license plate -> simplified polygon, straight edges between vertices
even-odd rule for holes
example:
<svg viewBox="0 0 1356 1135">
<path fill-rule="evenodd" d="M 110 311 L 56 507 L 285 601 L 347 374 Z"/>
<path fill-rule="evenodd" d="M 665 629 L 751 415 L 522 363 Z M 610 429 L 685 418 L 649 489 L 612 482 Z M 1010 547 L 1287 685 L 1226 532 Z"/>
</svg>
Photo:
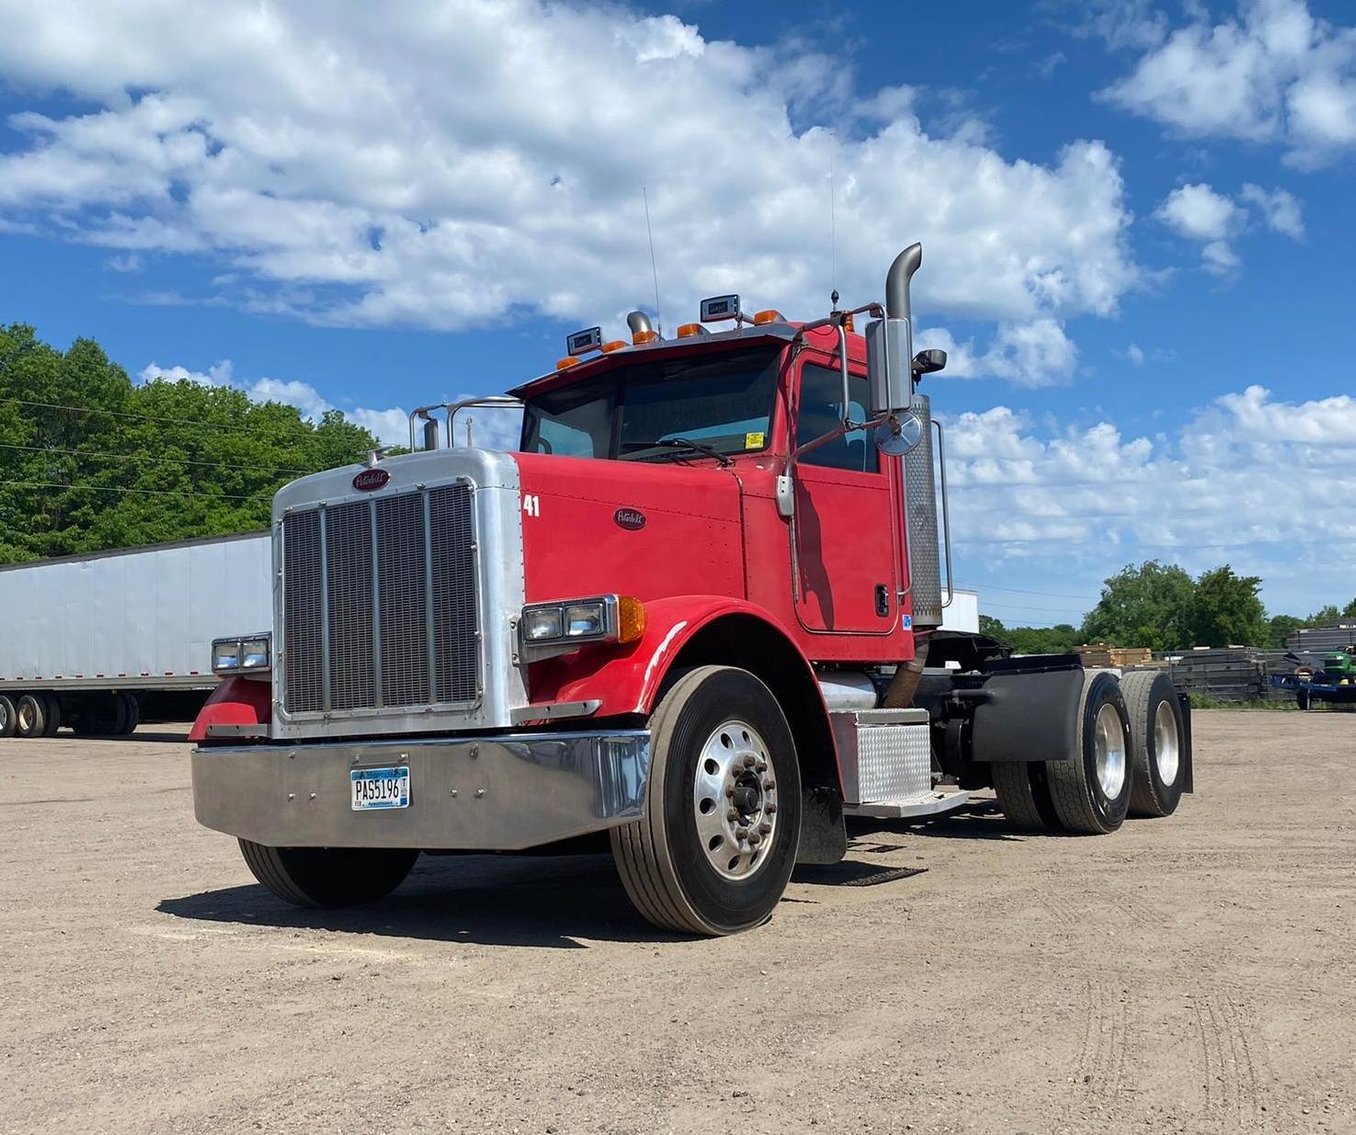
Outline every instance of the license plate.
<svg viewBox="0 0 1356 1135">
<path fill-rule="evenodd" d="M 374 810 L 404 808 L 409 807 L 410 787 L 410 772 L 407 766 L 385 768 L 355 769 L 350 771 L 352 797 L 351 810 Z"/>
</svg>

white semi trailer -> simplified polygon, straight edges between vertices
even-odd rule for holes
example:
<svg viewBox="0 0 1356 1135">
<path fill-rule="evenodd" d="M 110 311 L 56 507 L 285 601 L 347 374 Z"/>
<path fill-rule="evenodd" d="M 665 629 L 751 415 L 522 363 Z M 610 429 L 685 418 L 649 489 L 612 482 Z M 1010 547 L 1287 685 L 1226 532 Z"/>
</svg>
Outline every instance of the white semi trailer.
<svg viewBox="0 0 1356 1135">
<path fill-rule="evenodd" d="M 172 543 L 0 567 L 0 736 L 49 737 L 65 726 L 84 736 L 130 734 L 147 708 L 156 714 L 190 718 L 218 680 L 211 670 L 211 642 L 245 626 L 267 633 L 272 621 L 271 546 L 268 532 Z"/>
</svg>

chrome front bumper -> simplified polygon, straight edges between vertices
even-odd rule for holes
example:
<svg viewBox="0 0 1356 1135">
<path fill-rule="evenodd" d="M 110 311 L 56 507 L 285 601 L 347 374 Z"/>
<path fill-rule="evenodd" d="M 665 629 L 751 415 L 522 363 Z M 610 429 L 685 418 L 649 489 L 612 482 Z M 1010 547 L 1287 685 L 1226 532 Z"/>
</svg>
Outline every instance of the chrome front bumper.
<svg viewBox="0 0 1356 1135">
<path fill-rule="evenodd" d="M 644 817 L 651 737 L 646 730 L 587 733 L 538 733 L 478 738 L 447 737 L 388 742 L 221 746 L 194 749 L 191 760 L 195 815 L 204 826 L 269 846 L 322 847 L 399 847 L 425 849 L 518 850 L 605 829 Z M 360 811 L 352 810 L 351 770 L 407 766 L 410 771 L 409 807 Z"/>
</svg>

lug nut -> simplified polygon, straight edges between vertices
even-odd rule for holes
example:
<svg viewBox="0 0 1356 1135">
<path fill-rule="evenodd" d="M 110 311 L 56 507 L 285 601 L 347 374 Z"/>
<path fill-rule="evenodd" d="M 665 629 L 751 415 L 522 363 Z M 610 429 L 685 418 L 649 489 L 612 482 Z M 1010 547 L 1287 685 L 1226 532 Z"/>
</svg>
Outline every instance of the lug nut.
<svg viewBox="0 0 1356 1135">
<path fill-rule="evenodd" d="M 762 835 L 766 835 L 770 833 L 771 829 L 771 824 L 767 822 L 762 822 L 759 826 L 758 832 Z"/>
<path fill-rule="evenodd" d="M 777 805 L 774 803 L 769 803 L 764 807 L 764 812 L 769 815 L 775 814 L 777 810 Z"/>
<path fill-rule="evenodd" d="M 750 838 L 750 833 L 748 829 L 740 827 L 736 833 L 736 839 L 740 841 Z"/>
<path fill-rule="evenodd" d="M 756 766 L 756 771 L 760 773 L 766 772 L 768 767 L 766 761 L 759 761 Z"/>
<path fill-rule="evenodd" d="M 726 787 L 725 794 L 727 798 L 732 798 L 734 794 L 734 786 Z"/>
<path fill-rule="evenodd" d="M 743 764 L 745 768 L 751 768 L 756 764 L 756 760 L 754 756 L 750 755 L 745 755 L 743 758 Z"/>
<path fill-rule="evenodd" d="M 749 835 L 748 840 L 750 846 L 757 847 L 761 842 L 762 836 L 755 832 Z"/>
<path fill-rule="evenodd" d="M 736 823 L 739 819 L 739 815 L 738 811 L 734 809 L 730 809 L 727 813 L 727 821 L 731 823 Z"/>
<path fill-rule="evenodd" d="M 775 790 L 776 785 L 774 778 L 769 778 L 763 782 L 763 788 L 768 791 Z"/>
</svg>

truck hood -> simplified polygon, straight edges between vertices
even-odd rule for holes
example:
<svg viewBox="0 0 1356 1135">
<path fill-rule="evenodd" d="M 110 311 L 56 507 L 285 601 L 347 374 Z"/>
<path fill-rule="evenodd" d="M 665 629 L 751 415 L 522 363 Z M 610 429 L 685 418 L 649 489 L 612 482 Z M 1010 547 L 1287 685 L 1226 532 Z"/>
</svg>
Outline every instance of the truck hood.
<svg viewBox="0 0 1356 1135">
<path fill-rule="evenodd" d="M 607 593 L 630 594 L 642 599 L 689 594 L 746 595 L 740 513 L 741 485 L 735 470 L 670 462 L 654 464 L 515 453 L 520 473 L 526 600 L 536 602 Z"/>
</svg>

